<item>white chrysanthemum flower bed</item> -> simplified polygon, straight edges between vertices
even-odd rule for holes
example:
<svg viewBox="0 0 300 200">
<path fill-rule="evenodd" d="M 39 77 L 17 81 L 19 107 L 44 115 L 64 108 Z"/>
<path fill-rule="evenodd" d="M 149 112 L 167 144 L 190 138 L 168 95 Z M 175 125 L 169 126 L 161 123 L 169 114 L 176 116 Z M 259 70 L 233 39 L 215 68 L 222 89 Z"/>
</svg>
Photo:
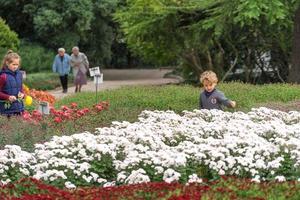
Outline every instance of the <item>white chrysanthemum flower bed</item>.
<svg viewBox="0 0 300 200">
<path fill-rule="evenodd" d="M 113 122 L 111 127 L 97 129 L 94 134 L 86 132 L 69 136 L 55 137 L 50 141 L 43 144 L 37 144 L 33 153 L 24 152 L 17 146 L 8 146 L 0 152 L 0 179 L 4 185 L 11 180 L 15 180 L 23 176 L 31 176 L 56 185 L 73 188 L 79 185 L 96 185 L 109 186 L 117 184 L 130 184 L 153 181 L 165 181 L 201 182 L 201 177 L 213 177 L 219 175 L 234 175 L 251 178 L 255 181 L 265 180 L 281 180 L 292 179 L 296 180 L 300 178 L 300 112 L 284 112 L 263 108 L 259 108 L 247 113 L 239 112 L 232 113 L 215 110 L 196 110 L 192 112 L 184 111 L 182 116 L 170 111 L 145 111 L 140 114 L 138 122 L 133 123 L 125 122 Z M 17 175 L 10 173 L 11 168 L 17 171 Z"/>
</svg>

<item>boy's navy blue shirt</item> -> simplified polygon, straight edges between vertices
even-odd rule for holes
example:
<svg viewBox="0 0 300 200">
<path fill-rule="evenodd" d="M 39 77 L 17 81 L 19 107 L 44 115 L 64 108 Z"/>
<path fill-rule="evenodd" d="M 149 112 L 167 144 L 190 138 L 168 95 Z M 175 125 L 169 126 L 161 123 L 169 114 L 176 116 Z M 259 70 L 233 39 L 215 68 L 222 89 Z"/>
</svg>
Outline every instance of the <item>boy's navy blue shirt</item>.
<svg viewBox="0 0 300 200">
<path fill-rule="evenodd" d="M 200 109 L 208 109 L 208 110 L 212 109 L 216 109 L 223 110 L 222 107 L 222 105 L 227 107 L 231 107 L 230 103 L 231 101 L 227 98 L 225 97 L 224 93 L 217 89 L 212 90 L 214 91 L 208 92 L 205 89 L 204 91 L 200 93 L 199 101 L 199 105 Z"/>
</svg>

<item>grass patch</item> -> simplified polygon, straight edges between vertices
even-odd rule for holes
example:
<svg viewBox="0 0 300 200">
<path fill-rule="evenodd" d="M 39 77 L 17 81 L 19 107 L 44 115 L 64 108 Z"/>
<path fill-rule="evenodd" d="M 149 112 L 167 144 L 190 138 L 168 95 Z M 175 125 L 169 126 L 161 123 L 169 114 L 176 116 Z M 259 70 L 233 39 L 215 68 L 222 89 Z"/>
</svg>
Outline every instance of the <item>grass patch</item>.
<svg viewBox="0 0 300 200">
<path fill-rule="evenodd" d="M 110 105 L 109 110 L 94 114 L 87 115 L 75 121 L 68 121 L 51 127 L 46 124 L 38 125 L 30 124 L 16 120 L 8 120 L 4 117 L 0 117 L 0 126 L 1 130 L 0 141 L 0 148 L 7 144 L 14 144 L 19 145 L 28 149 L 32 148 L 33 144 L 46 140 L 53 135 L 68 135 L 85 131 L 92 131 L 96 128 L 110 125 L 112 121 L 127 121 L 132 122 L 136 121 L 141 111 L 146 110 L 173 110 L 179 114 L 184 110 L 189 110 L 198 109 L 200 88 L 189 85 L 183 85 L 179 86 L 173 85 L 165 86 L 150 86 L 124 87 L 119 89 L 102 91 L 98 93 L 98 101 L 109 101 Z M 248 111 L 253 107 L 270 102 L 282 102 L 286 103 L 291 101 L 300 100 L 300 86 L 287 84 L 257 85 L 244 84 L 236 82 L 232 83 L 227 83 L 219 85 L 219 89 L 223 91 L 228 98 L 237 101 L 237 106 L 236 111 Z M 68 105 L 73 102 L 77 103 L 80 108 L 91 107 L 96 103 L 95 93 L 89 92 L 83 92 L 69 96 L 57 102 L 54 106 L 58 108 L 63 105 Z"/>
<path fill-rule="evenodd" d="M 153 109 L 162 110 L 173 110 L 176 112 L 180 112 L 184 110 L 191 110 L 199 108 L 199 96 L 201 88 L 188 85 L 183 85 L 179 86 L 175 85 L 168 85 L 166 86 L 143 86 L 131 87 L 129 86 L 114 90 L 110 90 L 99 92 L 99 100 L 108 100 L 111 104 L 111 110 L 120 109 L 133 110 L 140 109 L 144 110 L 146 109 L 155 110 Z M 300 100 L 300 85 L 284 84 L 279 84 L 257 85 L 245 84 L 237 82 L 227 83 L 218 85 L 218 89 L 224 92 L 226 97 L 237 102 L 237 106 L 236 110 L 248 112 L 252 108 L 263 103 L 274 102 L 281 102 L 285 103 L 291 101 Z M 77 102 L 79 106 L 91 105 L 95 103 L 95 93 L 89 92 L 80 93 L 63 99 L 57 102 L 56 106 L 59 106 L 73 102 Z"/>
<path fill-rule="evenodd" d="M 286 103 L 290 101 L 300 100 L 300 86 L 293 84 L 275 84 L 257 85 L 245 84 L 237 82 L 230 83 L 222 84 L 218 87 L 225 93 L 225 95 L 229 98 L 237 102 L 237 110 L 248 111 L 253 107 L 259 106 L 261 103 L 278 102 Z"/>
</svg>

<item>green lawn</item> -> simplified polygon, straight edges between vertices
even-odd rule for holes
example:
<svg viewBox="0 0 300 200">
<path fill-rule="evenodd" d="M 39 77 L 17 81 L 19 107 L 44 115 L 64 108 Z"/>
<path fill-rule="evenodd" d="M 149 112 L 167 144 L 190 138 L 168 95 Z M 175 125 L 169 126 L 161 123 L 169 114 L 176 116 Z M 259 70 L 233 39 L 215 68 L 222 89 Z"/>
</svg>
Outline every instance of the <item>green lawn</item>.
<svg viewBox="0 0 300 200">
<path fill-rule="evenodd" d="M 99 92 L 98 97 L 98 101 L 109 101 L 110 105 L 109 110 L 100 113 L 88 115 L 74 121 L 64 122 L 54 126 L 50 126 L 46 123 L 47 119 L 41 124 L 29 124 L 16 119 L 12 119 L 8 121 L 5 117 L 0 118 L 1 135 L 0 136 L 0 148 L 7 144 L 16 144 L 21 146 L 26 149 L 31 149 L 33 144 L 39 142 L 47 140 L 53 135 L 66 135 L 86 131 L 92 131 L 98 127 L 109 126 L 112 121 L 128 121 L 132 122 L 136 120 L 141 111 L 146 110 L 173 110 L 180 113 L 184 110 L 189 110 L 198 109 L 198 101 L 200 88 L 189 85 L 169 85 L 167 86 L 151 86 L 125 87 L 118 89 Z M 253 107 L 263 104 L 269 105 L 270 103 L 276 102 L 287 103 L 291 101 L 300 100 L 300 85 L 281 84 L 263 85 L 255 85 L 236 83 L 228 83 L 220 85 L 219 89 L 223 91 L 227 97 L 237 102 L 237 107 L 235 110 L 243 111 L 248 111 Z M 63 105 L 68 105 L 75 101 L 81 108 L 86 107 L 92 107 L 96 102 L 95 93 L 89 92 L 84 93 L 78 93 L 75 95 L 67 97 L 56 103 L 55 107 L 58 108 Z M 229 112 L 234 110 L 228 108 Z"/>
<path fill-rule="evenodd" d="M 180 113 L 183 110 L 188 110 L 197 109 L 199 104 L 199 96 L 201 88 L 188 85 L 170 85 L 166 86 L 152 86 L 124 87 L 119 89 L 101 92 L 99 92 L 99 99 L 104 100 L 110 100 L 112 110 L 118 109 L 131 111 L 138 110 L 151 109 L 166 110 L 170 109 Z M 274 102 L 281 102 L 285 103 L 291 101 L 300 100 L 300 85 L 280 84 L 258 85 L 245 84 L 237 82 L 225 83 L 218 86 L 218 89 L 224 92 L 227 97 L 237 102 L 237 106 L 236 110 L 249 111 L 251 108 L 263 103 Z M 80 93 L 75 96 L 71 96 L 62 100 L 57 103 L 57 106 L 63 105 L 72 102 L 76 102 L 81 106 L 91 105 L 95 103 L 95 93 Z"/>
</svg>

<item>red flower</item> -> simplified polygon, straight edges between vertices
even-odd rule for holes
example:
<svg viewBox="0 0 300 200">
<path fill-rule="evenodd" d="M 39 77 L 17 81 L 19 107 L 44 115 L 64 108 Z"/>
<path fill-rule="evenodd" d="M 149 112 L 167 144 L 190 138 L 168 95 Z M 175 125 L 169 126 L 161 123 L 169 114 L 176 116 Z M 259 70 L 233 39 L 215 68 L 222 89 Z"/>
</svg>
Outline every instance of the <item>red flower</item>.
<svg viewBox="0 0 300 200">
<path fill-rule="evenodd" d="M 54 120 L 54 122 L 59 123 L 63 122 L 61 121 L 63 120 L 59 117 L 55 117 Z"/>
<path fill-rule="evenodd" d="M 40 111 L 36 110 L 35 109 L 32 113 L 32 117 L 37 120 L 38 120 L 42 119 L 42 115 Z"/>
<path fill-rule="evenodd" d="M 65 111 L 70 110 L 70 108 L 66 106 L 61 106 L 61 110 Z"/>
<path fill-rule="evenodd" d="M 24 111 L 22 115 L 22 118 L 25 120 L 30 120 L 31 119 L 31 115 L 28 111 Z"/>
<path fill-rule="evenodd" d="M 71 108 L 73 109 L 78 107 L 77 103 L 73 102 L 72 104 L 71 102 Z"/>
<path fill-rule="evenodd" d="M 102 111 L 103 110 L 103 106 L 98 104 L 94 107 L 98 110 L 96 111 Z"/>
</svg>

